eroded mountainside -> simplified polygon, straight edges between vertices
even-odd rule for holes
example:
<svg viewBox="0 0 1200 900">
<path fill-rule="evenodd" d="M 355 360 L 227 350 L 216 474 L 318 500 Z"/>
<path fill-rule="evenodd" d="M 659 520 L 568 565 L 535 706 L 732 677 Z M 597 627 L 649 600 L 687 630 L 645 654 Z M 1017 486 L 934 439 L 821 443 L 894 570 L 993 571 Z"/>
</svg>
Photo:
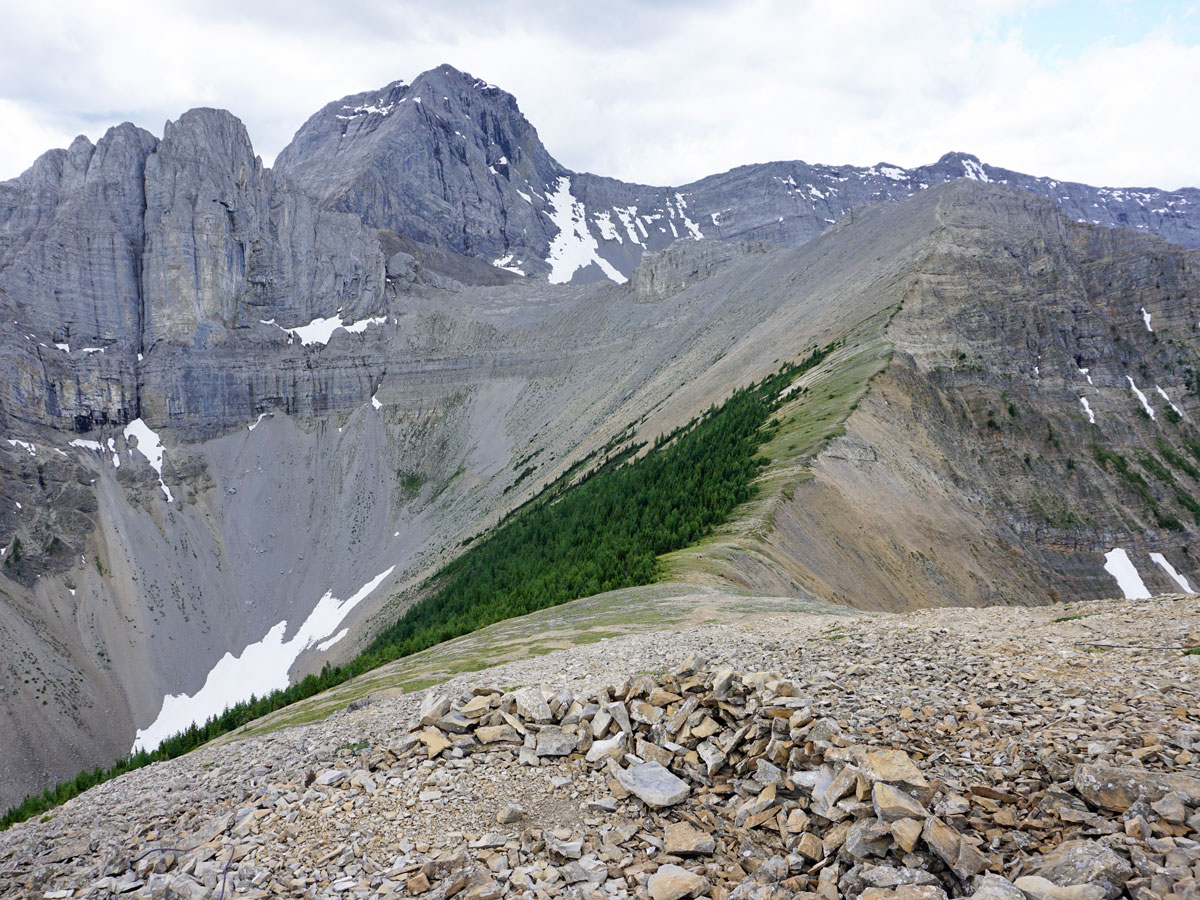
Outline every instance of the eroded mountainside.
<svg viewBox="0 0 1200 900">
<path fill-rule="evenodd" d="M 670 191 L 660 209 L 638 199 L 640 188 L 566 172 L 547 155 L 508 94 L 443 68 L 404 85 L 334 104 L 304 126 L 274 171 L 261 166 L 239 121 L 223 111 L 193 110 L 158 138 L 128 125 L 44 156 L 22 177 L 0 186 L 0 341 L 2 599 L 0 640 L 17 649 L 0 671 L 0 803 L 220 711 L 226 704 L 347 656 L 369 637 L 367 628 L 468 542 L 558 476 L 626 441 L 651 440 L 817 346 L 833 349 L 782 410 L 758 497 L 705 546 L 663 561 L 667 575 L 875 608 L 1101 597 L 1119 592 L 1111 557 L 1117 547 L 1149 589 L 1172 589 L 1198 573 L 1182 549 L 1196 532 L 1196 255 L 1132 230 L 1081 225 L 1069 198 L 1095 189 L 1064 185 L 1055 202 L 975 178 L 938 186 L 966 164 L 956 156 L 921 175 L 831 173 L 842 199 L 819 214 L 767 165 L 705 180 L 714 193 Z M 1186 240 L 1190 193 L 1158 197 L 1168 212 L 1129 220 Z M 1106 226 L 1146 205 L 1128 197 L 1108 207 Z M 825 223 L 860 202 L 915 194 L 909 199 L 857 208 L 832 228 Z M 345 129 L 343 159 L 330 150 L 334 123 Z M 614 274 L 578 251 L 591 240 Z M 1012 173 L 966 166 L 966 173 L 1001 180 Z M 447 156 L 454 130 L 463 152 Z"/>
</svg>

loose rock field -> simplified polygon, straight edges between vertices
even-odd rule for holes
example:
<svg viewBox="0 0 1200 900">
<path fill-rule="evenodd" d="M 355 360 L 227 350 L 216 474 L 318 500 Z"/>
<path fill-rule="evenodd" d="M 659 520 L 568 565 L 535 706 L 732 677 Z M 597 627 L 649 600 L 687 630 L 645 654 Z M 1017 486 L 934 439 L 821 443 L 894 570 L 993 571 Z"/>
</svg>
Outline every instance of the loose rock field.
<svg viewBox="0 0 1200 900">
<path fill-rule="evenodd" d="M 982 900 L 1165 900 L 1200 897 L 1200 764 L 1200 657 L 1184 651 L 1200 641 L 1200 609 L 1192 597 L 1031 609 L 937 610 L 894 616 L 761 615 L 741 622 L 627 636 L 465 675 L 419 694 L 357 704 L 318 723 L 209 748 L 98 787 L 44 818 L 0 833 L 0 897 L 305 897 L 493 900 L 500 897 L 767 900 L 790 897 L 919 900 L 976 895 Z"/>
</svg>

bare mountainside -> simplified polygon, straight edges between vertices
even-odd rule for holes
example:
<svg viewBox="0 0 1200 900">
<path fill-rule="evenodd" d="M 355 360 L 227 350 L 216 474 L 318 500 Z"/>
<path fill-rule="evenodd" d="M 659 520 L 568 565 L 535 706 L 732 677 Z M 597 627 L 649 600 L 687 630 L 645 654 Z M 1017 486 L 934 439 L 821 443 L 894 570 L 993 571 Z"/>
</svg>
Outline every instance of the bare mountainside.
<svg viewBox="0 0 1200 900">
<path fill-rule="evenodd" d="M 261 166 L 240 123 L 226 112 L 196 109 L 168 126 L 161 140 L 129 125 L 45 156 L 21 178 L 1 186 L 0 353 L 1 485 L 0 639 L 15 650 L 0 672 L 0 804 L 164 735 L 353 652 L 420 594 L 422 582 L 473 539 L 558 477 L 683 424 L 743 386 L 820 347 L 832 353 L 787 396 L 754 500 L 703 545 L 662 560 L 665 577 L 883 610 L 943 604 L 1027 603 L 1191 588 L 1198 573 L 1186 549 L 1197 531 L 1196 253 L 1131 230 L 1081 225 L 1060 203 L 975 178 L 929 187 L 897 202 L 858 207 L 827 230 L 790 234 L 782 243 L 687 240 L 627 260 L 630 279 L 559 285 L 490 265 L 488 254 L 368 217 L 294 172 L 301 138 L 276 171 Z M 467 79 L 479 116 L 504 99 Z M 569 220 L 541 217 L 585 244 Z"/>
</svg>

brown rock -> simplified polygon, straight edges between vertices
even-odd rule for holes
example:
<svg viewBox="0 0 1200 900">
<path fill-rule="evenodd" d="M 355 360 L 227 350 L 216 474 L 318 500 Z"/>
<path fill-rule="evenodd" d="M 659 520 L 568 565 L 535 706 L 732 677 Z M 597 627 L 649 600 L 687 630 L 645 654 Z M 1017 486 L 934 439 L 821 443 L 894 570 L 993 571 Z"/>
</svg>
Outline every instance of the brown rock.
<svg viewBox="0 0 1200 900">
<path fill-rule="evenodd" d="M 922 832 L 922 822 L 916 819 L 908 818 L 898 820 L 891 823 L 891 832 L 897 843 L 907 854 L 913 851 Z"/>
<path fill-rule="evenodd" d="M 1123 812 L 1139 799 L 1153 803 L 1163 798 L 1168 792 L 1177 791 L 1186 796 L 1192 805 L 1200 805 L 1200 779 L 1178 774 L 1163 774 L 1130 767 L 1115 767 L 1091 764 L 1084 764 L 1076 767 L 1073 780 L 1076 789 L 1082 797 L 1094 806 L 1116 812 Z"/>
<path fill-rule="evenodd" d="M 647 890 L 652 900 L 680 900 L 685 897 L 695 897 L 708 891 L 709 884 L 706 878 L 673 864 L 659 865 L 659 869 L 647 881 Z"/>
<path fill-rule="evenodd" d="M 859 767 L 865 776 L 873 782 L 880 781 L 892 783 L 900 782 L 924 788 L 928 783 L 908 754 L 899 750 L 875 750 L 864 753 Z"/>
<path fill-rule="evenodd" d="M 1059 886 L 1091 884 L 1103 888 L 1107 900 L 1115 900 L 1123 891 L 1124 885 L 1134 875 L 1130 864 L 1114 851 L 1097 841 L 1085 840 L 1065 841 L 1052 851 L 1039 859 L 1030 860 L 1029 872 L 1041 876 Z"/>
<path fill-rule="evenodd" d="M 666 826 L 664 836 L 664 848 L 666 853 L 679 856 L 709 855 L 716 851 L 716 839 L 710 834 L 695 828 L 685 822 L 671 823 Z"/>
<path fill-rule="evenodd" d="M 922 818 L 926 813 L 925 808 L 911 796 L 890 784 L 881 781 L 875 783 L 872 789 L 872 799 L 877 817 L 886 822 L 892 822 L 904 818 Z"/>
<path fill-rule="evenodd" d="M 1106 896 L 1103 888 L 1096 885 L 1083 884 L 1068 886 L 1059 886 L 1040 876 L 1024 876 L 1015 880 L 1015 886 L 1023 892 L 1029 900 L 1102 900 Z"/>
</svg>

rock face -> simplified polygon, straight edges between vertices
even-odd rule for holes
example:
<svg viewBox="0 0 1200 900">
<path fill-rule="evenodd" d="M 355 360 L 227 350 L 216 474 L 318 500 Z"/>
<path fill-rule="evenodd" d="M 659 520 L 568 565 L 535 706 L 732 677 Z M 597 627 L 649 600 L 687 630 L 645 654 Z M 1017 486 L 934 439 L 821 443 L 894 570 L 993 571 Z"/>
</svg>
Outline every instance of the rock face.
<svg viewBox="0 0 1200 900">
<path fill-rule="evenodd" d="M 1174 590 L 1197 573 L 1179 546 L 1194 534 L 1192 462 L 1198 280 L 1194 254 L 1127 229 L 1098 229 L 1069 221 L 1094 201 L 1108 218 L 1191 242 L 1189 194 L 1123 193 L 1029 181 L 956 155 L 913 173 L 775 164 L 740 169 L 676 191 L 566 172 L 548 155 L 508 94 L 444 67 L 414 81 L 330 105 L 306 124 L 272 171 L 256 158 L 242 124 L 222 110 L 194 110 L 167 125 L 161 140 L 129 124 L 42 157 L 21 177 L 0 185 L 0 320 L 0 429 L 0 643 L 19 650 L 0 674 L 0 807 L 24 794 L 224 709 L 221 684 L 260 694 L 326 662 L 342 661 L 442 563 L 549 482 L 631 440 L 653 440 L 814 346 L 838 345 L 835 356 L 795 393 L 798 435 L 848 425 L 835 446 L 779 444 L 780 485 L 761 527 L 728 553 L 708 554 L 700 579 L 884 608 L 1114 594 L 1104 555 L 1123 543 L 1149 590 Z M 598 743 L 597 761 L 644 750 L 615 734 Z M 626 735 L 656 714 L 642 707 L 612 712 Z M 1055 204 L 981 178 L 1055 194 Z M 714 774 L 726 761 L 711 742 L 702 751 Z M 494 724 L 488 742 L 506 744 L 512 733 Z M 542 751 L 577 753 L 566 739 Z"/>
<path fill-rule="evenodd" d="M 640 185 L 566 170 L 549 155 L 510 94 L 446 65 L 416 77 L 411 85 L 398 82 L 328 104 L 305 123 L 277 159 L 277 166 L 299 185 L 334 208 L 355 213 L 368 225 L 392 230 L 512 270 L 562 281 L 626 280 L 635 270 L 644 252 L 661 250 L 677 240 L 761 241 L 797 247 L 863 204 L 900 200 L 935 185 L 962 178 L 1005 185 L 1051 198 L 1074 221 L 1153 232 L 1183 246 L 1200 247 L 1200 191 L 1102 188 L 1035 177 L 984 164 L 968 153 L 948 153 L 931 165 L 905 169 L 883 163 L 868 167 L 812 165 L 798 160 L 746 166 L 675 188 Z"/>
</svg>

